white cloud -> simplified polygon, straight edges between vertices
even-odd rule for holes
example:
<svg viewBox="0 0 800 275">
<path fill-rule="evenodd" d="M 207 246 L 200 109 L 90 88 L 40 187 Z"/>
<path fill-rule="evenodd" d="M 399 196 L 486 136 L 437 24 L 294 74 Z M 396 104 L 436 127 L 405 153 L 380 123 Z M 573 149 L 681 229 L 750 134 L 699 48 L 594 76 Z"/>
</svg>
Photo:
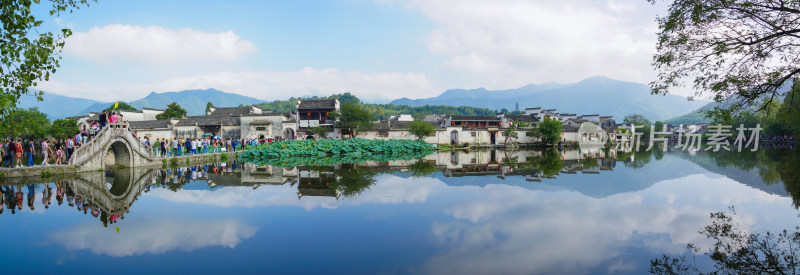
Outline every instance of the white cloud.
<svg viewBox="0 0 800 275">
<path fill-rule="evenodd" d="M 111 85 L 92 83 L 69 84 L 59 80 L 53 80 L 42 84 L 38 87 L 46 91 L 64 95 L 80 95 L 84 97 L 107 101 L 122 100 L 137 100 L 152 92 L 165 92 L 185 90 L 214 88 L 227 92 L 232 92 L 265 100 L 284 99 L 294 96 L 321 95 L 350 92 L 365 100 L 392 99 L 402 97 L 417 97 L 430 96 L 433 90 L 425 74 L 392 72 L 378 73 L 367 73 L 356 71 L 344 71 L 332 68 L 323 69 L 305 68 L 299 71 L 285 72 L 256 72 L 252 71 L 234 72 L 221 72 L 172 78 L 152 83 L 119 83 Z"/>
<path fill-rule="evenodd" d="M 50 235 L 49 242 L 60 244 L 70 250 L 78 250 L 89 249 L 94 253 L 117 257 L 147 254 L 162 254 L 171 250 L 191 251 L 210 246 L 221 246 L 234 249 L 242 240 L 252 238 L 258 229 L 235 220 L 223 220 L 197 221 L 162 218 L 156 219 L 146 218 L 141 220 L 128 220 L 125 224 L 120 226 L 120 233 L 116 232 L 113 226 L 108 228 L 102 227 L 97 223 L 88 223 L 80 224 L 71 228 L 58 230 Z"/>
<path fill-rule="evenodd" d="M 655 37 L 656 27 L 654 20 L 658 8 L 643 1 L 635 3 L 625 3 L 616 0 L 602 1 L 593 0 L 561 1 L 529 0 L 504 1 L 500 4 L 493 0 L 452 1 L 448 0 L 409 0 L 409 6 L 421 12 L 432 20 L 436 26 L 430 33 L 428 39 L 430 51 L 448 58 L 442 66 L 470 75 L 473 82 L 493 88 L 513 88 L 530 83 L 555 81 L 562 82 L 572 82 L 594 75 L 605 75 L 617 79 L 648 83 L 654 75 L 649 65 L 651 57 L 655 50 Z"/>
<path fill-rule="evenodd" d="M 234 61 L 257 51 L 254 44 L 241 38 L 232 31 L 213 33 L 186 28 L 173 30 L 158 26 L 151 26 L 147 27 L 115 24 L 92 28 L 87 32 L 75 32 L 66 42 L 65 53 L 106 65 L 119 65 L 129 63 L 159 65 L 186 62 L 211 61 Z"/>
</svg>

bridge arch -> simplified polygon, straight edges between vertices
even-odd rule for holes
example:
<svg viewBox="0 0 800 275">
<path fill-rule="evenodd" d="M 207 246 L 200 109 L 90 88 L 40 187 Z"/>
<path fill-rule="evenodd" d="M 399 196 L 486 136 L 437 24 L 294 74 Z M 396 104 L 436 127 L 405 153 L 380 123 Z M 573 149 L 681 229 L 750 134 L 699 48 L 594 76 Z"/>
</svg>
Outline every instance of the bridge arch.
<svg viewBox="0 0 800 275">
<path fill-rule="evenodd" d="M 105 152 L 112 151 L 114 155 L 114 160 L 113 165 L 117 167 L 121 166 L 124 167 L 132 167 L 133 163 L 131 149 L 128 143 L 124 139 L 118 138 L 111 142 Z M 106 159 L 104 158 L 103 167 L 110 167 L 109 163 L 106 163 Z"/>
</svg>

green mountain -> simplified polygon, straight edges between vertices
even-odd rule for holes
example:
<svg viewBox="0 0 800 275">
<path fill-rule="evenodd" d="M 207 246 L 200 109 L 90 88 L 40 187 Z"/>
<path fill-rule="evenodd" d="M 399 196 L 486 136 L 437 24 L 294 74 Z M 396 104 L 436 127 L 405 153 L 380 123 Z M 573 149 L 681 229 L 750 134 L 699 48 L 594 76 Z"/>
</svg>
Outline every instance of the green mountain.
<svg viewBox="0 0 800 275">
<path fill-rule="evenodd" d="M 214 89 L 209 89 L 201 90 L 187 90 L 176 92 L 157 93 L 153 92 L 144 98 L 127 103 L 137 108 L 144 108 L 165 109 L 167 105 L 173 102 L 177 102 L 182 107 L 187 110 L 188 115 L 201 115 L 205 113 L 206 104 L 211 101 L 215 106 L 224 107 L 233 107 L 241 105 L 251 105 L 260 103 L 265 101 L 233 93 L 228 93 Z M 108 107 L 112 103 L 100 103 L 94 104 L 82 110 L 79 114 L 86 114 L 90 112 L 98 112 Z"/>
<path fill-rule="evenodd" d="M 540 107 L 548 109 L 554 108 L 563 113 L 590 114 L 612 115 L 620 122 L 625 115 L 639 113 L 653 121 L 666 119 L 685 114 L 709 103 L 701 100 L 689 101 L 684 97 L 673 95 L 651 95 L 649 87 L 644 84 L 620 81 L 597 75 L 574 84 L 557 84 L 553 83 L 530 85 L 515 89 L 492 91 L 481 88 L 470 90 L 449 90 L 437 97 L 415 100 L 404 98 L 392 101 L 391 104 L 413 106 L 436 105 L 461 106 L 471 106 L 495 109 L 506 108 L 513 111 L 517 102 L 522 110 L 527 107 Z"/>
</svg>

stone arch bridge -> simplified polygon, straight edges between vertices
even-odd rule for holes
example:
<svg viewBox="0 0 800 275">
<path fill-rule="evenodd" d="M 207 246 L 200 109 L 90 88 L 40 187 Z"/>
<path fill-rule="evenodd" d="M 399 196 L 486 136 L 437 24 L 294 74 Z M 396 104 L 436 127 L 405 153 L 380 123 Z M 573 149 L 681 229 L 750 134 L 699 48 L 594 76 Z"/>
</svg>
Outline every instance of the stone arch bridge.
<svg viewBox="0 0 800 275">
<path fill-rule="evenodd" d="M 129 128 L 127 123 L 109 123 L 91 139 L 81 146 L 76 148 L 69 160 L 69 165 L 78 169 L 78 171 L 96 171 L 105 169 L 106 165 L 106 153 L 109 149 L 113 151 L 116 166 L 131 167 L 161 165 L 160 159 L 156 156 L 151 147 L 139 141 L 135 136 L 134 132 Z"/>
</svg>

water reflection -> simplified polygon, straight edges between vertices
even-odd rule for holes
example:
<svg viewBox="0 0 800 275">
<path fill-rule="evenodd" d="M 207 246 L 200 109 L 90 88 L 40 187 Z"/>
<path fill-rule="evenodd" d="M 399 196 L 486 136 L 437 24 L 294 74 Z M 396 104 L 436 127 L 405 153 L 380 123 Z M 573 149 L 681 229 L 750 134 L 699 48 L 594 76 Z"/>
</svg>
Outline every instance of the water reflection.
<svg viewBox="0 0 800 275">
<path fill-rule="evenodd" d="M 282 167 L 236 162 L 214 163 L 149 171 L 127 170 L 85 174 L 69 181 L 31 185 L 7 185 L 2 188 L 5 207 L 23 212 L 47 210 L 45 217 L 65 217 L 57 222 L 37 224 L 34 216 L 24 222 L 42 226 L 43 238 L 32 233 L 8 232 L 46 241 L 68 251 L 90 251 L 95 255 L 126 257 L 148 254 L 163 254 L 164 261 L 190 259 L 235 271 L 246 271 L 246 265 L 293 266 L 292 272 L 319 273 L 334 266 L 353 273 L 376 273 L 389 270 L 405 273 L 639 273 L 647 270 L 650 259 L 662 254 L 680 255 L 686 243 L 707 244 L 696 231 L 708 222 L 708 214 L 735 204 L 746 224 L 769 228 L 786 228 L 795 215 L 797 176 L 791 168 L 800 165 L 797 151 L 779 148 L 743 155 L 703 152 L 691 153 L 662 151 L 619 153 L 598 148 L 564 151 L 497 151 L 441 152 L 419 159 L 314 167 Z M 209 253 L 223 247 L 237 261 L 214 261 Z M 308 266 L 298 261 L 311 251 L 330 255 Z M 187 271 L 200 271 L 208 265 L 182 266 Z M 8 222 L 34 215 L 4 215 Z M 56 197 L 57 207 L 48 207 L 52 197 Z M 341 247 L 348 247 L 347 255 L 341 255 Z M 94 262 L 104 258 L 86 258 Z M 75 207 L 84 215 L 74 214 Z"/>
</svg>

